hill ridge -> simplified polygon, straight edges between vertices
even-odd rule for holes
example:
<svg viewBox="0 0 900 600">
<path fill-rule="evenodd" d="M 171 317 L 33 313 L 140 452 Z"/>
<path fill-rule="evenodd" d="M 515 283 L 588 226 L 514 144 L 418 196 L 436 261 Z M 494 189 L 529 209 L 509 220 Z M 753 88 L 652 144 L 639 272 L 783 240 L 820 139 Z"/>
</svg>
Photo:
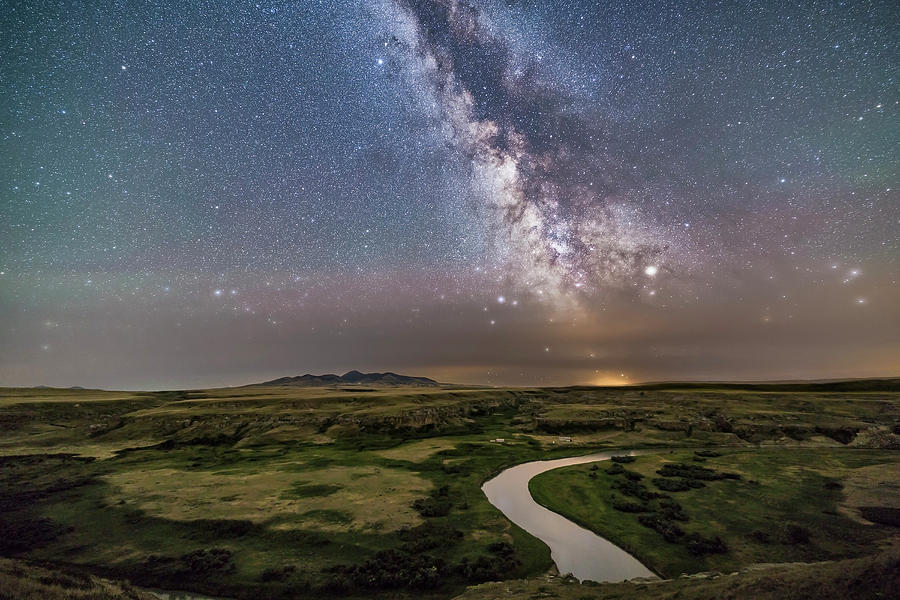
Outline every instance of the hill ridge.
<svg viewBox="0 0 900 600">
<path fill-rule="evenodd" d="M 250 385 L 261 386 L 323 387 L 338 385 L 364 385 L 385 387 L 402 386 L 439 387 L 441 383 L 429 378 L 404 375 L 391 372 L 376 372 L 366 373 L 356 370 L 352 370 L 340 375 L 329 373 L 318 375 L 307 373 L 297 376 L 287 376 L 264 382 Z"/>
</svg>

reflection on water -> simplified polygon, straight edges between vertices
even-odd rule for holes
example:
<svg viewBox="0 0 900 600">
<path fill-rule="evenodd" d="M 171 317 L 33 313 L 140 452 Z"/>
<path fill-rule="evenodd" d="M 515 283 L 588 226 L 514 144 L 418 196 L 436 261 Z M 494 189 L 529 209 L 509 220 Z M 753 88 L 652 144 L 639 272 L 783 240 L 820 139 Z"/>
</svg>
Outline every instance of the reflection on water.
<svg viewBox="0 0 900 600">
<path fill-rule="evenodd" d="M 571 573 L 580 580 L 614 582 L 641 577 L 656 577 L 653 573 L 632 556 L 607 540 L 579 526 L 558 514 L 545 508 L 534 501 L 528 489 L 529 480 L 540 473 L 561 467 L 609 459 L 613 455 L 621 455 L 627 452 L 617 451 L 600 453 L 584 456 L 526 463 L 509 468 L 484 484 L 482 489 L 491 503 L 504 513 L 510 520 L 547 544 L 551 550 L 551 555 L 561 573 Z"/>
</svg>

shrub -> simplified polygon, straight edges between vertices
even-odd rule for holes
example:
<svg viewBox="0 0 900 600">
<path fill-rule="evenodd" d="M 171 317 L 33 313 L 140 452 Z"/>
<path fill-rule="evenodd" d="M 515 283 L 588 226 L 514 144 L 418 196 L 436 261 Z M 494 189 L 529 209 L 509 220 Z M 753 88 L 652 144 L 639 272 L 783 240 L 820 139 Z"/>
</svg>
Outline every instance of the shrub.
<svg viewBox="0 0 900 600">
<path fill-rule="evenodd" d="M 447 547 L 454 544 L 463 537 L 462 531 L 440 522 L 428 521 L 414 528 L 403 528 L 398 532 L 400 538 L 404 543 L 401 548 L 409 553 L 419 553 L 439 547 Z"/>
<path fill-rule="evenodd" d="M 697 533 L 692 533 L 684 537 L 688 551 L 695 556 L 700 556 L 709 554 L 724 553 L 728 551 L 727 545 L 717 536 L 711 538 L 707 538 Z"/>
<path fill-rule="evenodd" d="M 638 513 L 647 512 L 650 510 L 645 502 L 635 502 L 617 498 L 612 499 L 612 507 L 616 510 L 629 513 Z"/>
<path fill-rule="evenodd" d="M 624 474 L 626 478 L 632 481 L 640 481 L 645 477 L 641 474 L 636 472 L 625 470 Z"/>
<path fill-rule="evenodd" d="M 233 572 L 237 569 L 232 561 L 232 552 L 226 549 L 217 548 L 196 550 L 181 556 L 180 561 L 189 572 L 196 574 L 207 574 L 215 572 L 220 573 L 229 573 Z"/>
<path fill-rule="evenodd" d="M 624 495 L 633 497 L 643 501 L 650 500 L 657 497 L 657 494 L 648 490 L 642 483 L 625 479 L 624 481 L 617 481 L 613 487 L 618 490 Z"/>
<path fill-rule="evenodd" d="M 638 518 L 639 523 L 644 526 L 653 529 L 662 535 L 667 542 L 676 543 L 684 536 L 684 531 L 676 524 L 654 513 L 655 514 L 641 515 Z"/>
<path fill-rule="evenodd" d="M 442 498 L 428 497 L 418 499 L 413 502 L 412 507 L 423 517 L 429 518 L 446 516 L 449 512 L 452 504 L 448 498 Z"/>
<path fill-rule="evenodd" d="M 503 556 L 511 556 L 515 554 L 515 548 L 509 543 L 505 541 L 497 541 L 489 544 L 488 549 L 492 554 Z"/>
<path fill-rule="evenodd" d="M 720 457 L 721 453 L 711 450 L 700 450 L 694 452 L 695 455 L 700 457 L 709 458 Z"/>
<path fill-rule="evenodd" d="M 413 502 L 412 507 L 419 512 L 420 515 L 427 518 L 446 516 L 452 507 L 452 503 L 449 497 L 449 488 L 446 484 L 432 491 L 429 497 L 417 499 Z"/>
<path fill-rule="evenodd" d="M 392 549 L 378 552 L 371 558 L 358 565 L 338 565 L 328 568 L 323 571 L 332 575 L 330 587 L 349 587 L 365 589 L 388 589 L 408 587 L 426 589 L 437 587 L 448 570 L 443 560 L 434 558 L 424 554 L 416 554 Z"/>
<path fill-rule="evenodd" d="M 514 571 L 520 564 L 513 554 L 497 553 L 492 552 L 491 556 L 480 555 L 473 561 L 464 557 L 455 568 L 456 572 L 468 581 L 475 583 L 509 578 L 510 572 Z"/>
<path fill-rule="evenodd" d="M 810 541 L 811 533 L 808 529 L 797 524 L 789 523 L 784 526 L 781 532 L 781 541 L 786 544 L 793 545 L 805 544 Z"/>
<path fill-rule="evenodd" d="M 708 480 L 714 480 L 718 478 L 716 472 L 711 469 L 697 465 L 693 465 L 681 463 L 666 463 L 656 473 L 664 477 L 682 477 L 687 479 Z"/>
<path fill-rule="evenodd" d="M 624 473 L 625 469 L 620 464 L 616 463 L 612 465 L 607 469 L 606 468 L 606 473 L 612 475 L 616 475 Z"/>
<path fill-rule="evenodd" d="M 686 491 L 695 488 L 701 488 L 706 486 L 702 481 L 691 479 L 677 479 L 655 478 L 652 481 L 655 486 L 660 489 L 665 491 L 672 492 Z"/>
<path fill-rule="evenodd" d="M 288 565 L 278 568 L 268 568 L 263 571 L 260 576 L 260 581 L 264 582 L 277 581 L 282 581 L 287 578 L 296 571 L 296 567 L 293 565 Z"/>
<path fill-rule="evenodd" d="M 631 463 L 636 460 L 634 456 L 622 455 L 624 456 L 613 456 L 609 459 L 615 463 Z"/>
<path fill-rule="evenodd" d="M 755 530 L 746 535 L 750 540 L 762 544 L 769 544 L 771 541 L 771 536 L 766 532 L 759 530 Z"/>
<path fill-rule="evenodd" d="M 667 519 L 684 522 L 689 521 L 689 518 L 681 506 L 681 505 L 674 501 L 668 500 L 662 500 L 660 503 L 660 515 Z"/>
</svg>

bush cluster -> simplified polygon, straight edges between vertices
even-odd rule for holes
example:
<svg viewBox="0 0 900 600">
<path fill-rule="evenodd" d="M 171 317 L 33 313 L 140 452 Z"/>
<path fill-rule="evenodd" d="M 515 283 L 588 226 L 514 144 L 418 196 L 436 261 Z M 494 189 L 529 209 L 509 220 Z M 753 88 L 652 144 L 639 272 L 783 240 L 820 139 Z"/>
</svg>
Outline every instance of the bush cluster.
<svg viewBox="0 0 900 600">
<path fill-rule="evenodd" d="M 734 473 L 718 472 L 708 468 L 698 465 L 679 463 L 665 463 L 656 473 L 664 477 L 682 477 L 688 479 L 711 481 L 725 479 L 741 479 L 740 475 Z"/>
<path fill-rule="evenodd" d="M 509 543 L 500 541 L 488 545 L 489 554 L 479 556 L 473 559 L 466 557 L 454 565 L 416 549 L 412 544 L 406 544 L 398 549 L 384 550 L 358 565 L 339 565 L 327 568 L 323 572 L 330 576 L 324 587 L 328 590 L 346 592 L 376 589 L 433 589 L 454 578 L 461 578 L 470 583 L 476 583 L 508 577 L 520 564 L 515 555 L 515 548 Z M 405 535 L 410 535 L 418 530 L 418 535 L 435 538 L 441 530 L 416 528 Z M 435 547 L 429 543 L 425 543 L 424 547 Z"/>
<path fill-rule="evenodd" d="M 634 456 L 622 455 L 624 456 L 612 456 L 610 459 L 612 462 L 621 464 L 634 462 L 636 460 Z"/>
<path fill-rule="evenodd" d="M 799 525 L 792 523 L 788 523 L 782 528 L 780 537 L 782 542 L 786 544 L 793 545 L 805 544 L 810 541 L 811 533 L 808 529 Z"/>
<path fill-rule="evenodd" d="M 700 457 L 711 458 L 723 456 L 721 453 L 713 450 L 700 450 L 694 452 L 695 455 Z"/>
<path fill-rule="evenodd" d="M 449 496 L 449 489 L 447 485 L 443 485 L 433 491 L 429 497 L 417 499 L 413 502 L 412 507 L 422 516 L 427 518 L 432 517 L 439 517 L 446 516 L 449 512 L 452 506 L 452 502 Z"/>
<path fill-rule="evenodd" d="M 615 463 L 606 469 L 606 473 L 612 475 L 618 475 L 624 473 L 625 471 L 621 464 Z"/>
<path fill-rule="evenodd" d="M 724 553 L 728 551 L 727 545 L 717 536 L 711 538 L 707 538 L 697 533 L 691 533 L 686 536 L 684 540 L 686 544 L 688 551 L 695 556 L 701 556 L 711 554 Z"/>
<path fill-rule="evenodd" d="M 659 497 L 658 494 L 647 489 L 645 485 L 637 481 L 627 479 L 617 481 L 613 484 L 613 488 L 616 489 L 624 495 L 633 497 L 643 501 L 647 501 Z"/>
<path fill-rule="evenodd" d="M 157 555 L 150 555 L 144 563 L 141 570 L 157 579 L 164 579 L 174 577 L 208 577 L 214 575 L 233 573 L 236 569 L 230 550 L 219 548 L 194 550 L 177 558 Z"/>
<path fill-rule="evenodd" d="M 635 513 L 639 513 L 650 512 L 650 509 L 645 502 L 636 502 L 618 498 L 619 497 L 614 497 L 612 501 L 612 505 L 614 509 L 622 512 Z"/>
<path fill-rule="evenodd" d="M 657 488 L 664 491 L 673 492 L 686 491 L 692 489 L 705 487 L 705 484 L 701 481 L 694 479 L 677 479 L 655 478 L 652 481 Z"/>
<path fill-rule="evenodd" d="M 287 565 L 285 566 L 265 569 L 260 575 L 260 579 L 262 582 L 281 581 L 286 579 L 296 571 L 296 566 L 292 565 Z"/>
<path fill-rule="evenodd" d="M 673 500 L 660 500 L 660 513 L 664 518 L 677 521 L 686 522 L 690 519 L 688 516 L 683 510 L 682 506 Z"/>
<path fill-rule="evenodd" d="M 684 536 L 684 531 L 675 523 L 655 513 L 651 514 L 638 516 L 639 523 L 644 526 L 653 529 L 662 535 L 667 542 L 676 543 L 680 541 L 680 538 Z"/>
</svg>

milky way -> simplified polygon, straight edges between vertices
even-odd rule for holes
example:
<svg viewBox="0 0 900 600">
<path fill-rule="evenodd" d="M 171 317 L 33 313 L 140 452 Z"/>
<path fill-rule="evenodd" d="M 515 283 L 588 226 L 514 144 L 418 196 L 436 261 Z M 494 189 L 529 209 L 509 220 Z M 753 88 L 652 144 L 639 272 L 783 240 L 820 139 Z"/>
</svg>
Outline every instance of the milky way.
<svg viewBox="0 0 900 600">
<path fill-rule="evenodd" d="M 634 277 L 647 261 L 657 262 L 664 246 L 630 217 L 619 214 L 611 200 L 629 183 L 621 160 L 608 149 L 612 141 L 599 124 L 583 118 L 569 99 L 541 80 L 538 67 L 531 58 L 518 56 L 509 45 L 492 33 L 478 7 L 462 1 L 402 3 L 410 22 L 406 45 L 420 63 L 419 75 L 429 83 L 452 142 L 472 161 L 473 180 L 486 218 L 492 219 L 507 273 L 520 288 L 559 299 L 577 289 L 589 294 Z"/>
<path fill-rule="evenodd" d="M 507 384 L 619 383 L 666 378 L 750 379 L 895 375 L 900 367 L 900 194 L 898 90 L 900 7 L 896 2 L 663 2 L 382 0 L 286 3 L 200 0 L 192 3 L 54 2 L 9 4 L 0 31 L 0 384 L 165 388 L 235 384 L 305 372 L 392 370 L 456 381 Z"/>
</svg>

